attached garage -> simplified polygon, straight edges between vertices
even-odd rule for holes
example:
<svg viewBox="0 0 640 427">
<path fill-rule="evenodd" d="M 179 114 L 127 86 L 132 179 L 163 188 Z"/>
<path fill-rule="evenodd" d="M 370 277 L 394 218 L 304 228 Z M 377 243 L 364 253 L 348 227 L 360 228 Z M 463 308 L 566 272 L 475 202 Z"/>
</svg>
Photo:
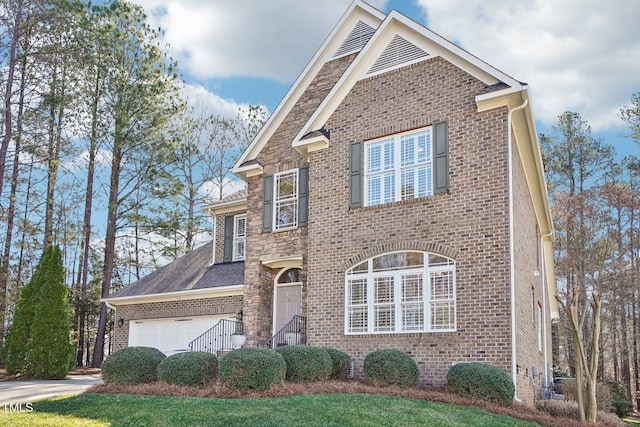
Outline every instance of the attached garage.
<svg viewBox="0 0 640 427">
<path fill-rule="evenodd" d="M 173 318 L 133 320 L 129 322 L 129 346 L 140 346 L 153 347 L 158 349 L 168 356 L 180 352 L 189 351 L 189 343 L 223 319 L 235 320 L 235 316 L 224 315 L 220 316 L 194 316 Z"/>
</svg>

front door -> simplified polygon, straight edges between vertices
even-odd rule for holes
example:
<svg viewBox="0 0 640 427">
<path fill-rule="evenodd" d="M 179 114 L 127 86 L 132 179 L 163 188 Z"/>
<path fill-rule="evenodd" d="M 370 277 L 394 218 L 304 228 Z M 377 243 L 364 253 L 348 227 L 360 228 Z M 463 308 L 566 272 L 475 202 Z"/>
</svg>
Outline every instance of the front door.
<svg viewBox="0 0 640 427">
<path fill-rule="evenodd" d="M 302 284 L 299 277 L 300 269 L 290 269 L 280 274 L 276 279 L 274 297 L 274 333 L 281 329 L 285 324 L 291 320 L 294 315 L 301 315 L 302 299 Z"/>
</svg>

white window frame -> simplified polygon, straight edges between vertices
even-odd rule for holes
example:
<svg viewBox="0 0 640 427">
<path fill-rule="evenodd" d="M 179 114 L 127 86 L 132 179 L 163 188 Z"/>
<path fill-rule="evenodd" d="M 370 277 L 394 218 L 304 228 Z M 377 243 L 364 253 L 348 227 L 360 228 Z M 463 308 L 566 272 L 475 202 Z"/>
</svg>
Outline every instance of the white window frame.
<svg viewBox="0 0 640 427">
<path fill-rule="evenodd" d="M 233 245 L 232 261 L 241 261 L 245 260 L 246 250 L 246 238 L 247 216 L 245 213 L 240 215 L 235 215 L 234 218 Z M 244 220 L 244 226 L 240 228 L 240 223 Z"/>
<path fill-rule="evenodd" d="M 357 271 L 350 269 L 345 273 L 345 294 L 344 331 L 346 335 L 383 334 L 438 332 L 455 332 L 457 323 L 456 302 L 456 266 L 454 260 L 440 256 L 448 261 L 447 265 L 439 264 L 430 266 L 428 263 L 430 252 L 402 251 L 401 252 L 414 252 L 423 254 L 423 265 L 412 268 L 390 269 L 373 272 L 373 260 L 378 257 L 400 252 L 393 252 L 376 256 L 357 265 L 360 266 L 367 262 L 367 270 Z M 449 282 L 448 298 L 440 298 L 432 292 L 438 276 L 444 274 Z M 406 278 L 413 280 L 420 280 L 419 299 L 407 299 L 408 294 L 402 292 Z M 391 286 L 387 287 L 391 296 L 388 300 L 376 299 L 376 285 L 390 282 Z M 433 311 L 439 308 L 449 312 L 449 323 L 443 327 L 439 327 Z M 407 323 L 403 316 L 409 312 L 405 309 L 410 306 L 417 308 L 419 323 Z M 387 314 L 391 327 L 378 327 L 376 313 Z M 365 296 L 354 303 L 351 298 L 353 286 L 357 286 L 363 291 L 352 294 Z M 367 320 L 352 328 L 351 314 Z"/>
<path fill-rule="evenodd" d="M 364 155 L 364 206 L 373 206 L 425 197 L 433 195 L 434 178 L 433 173 L 433 136 L 432 127 L 430 126 L 372 140 L 365 142 Z M 424 148 L 414 143 L 412 151 L 405 151 L 413 161 L 409 163 L 407 159 L 403 158 L 403 141 L 408 137 L 419 137 L 424 136 Z M 376 147 L 380 147 L 380 162 L 377 169 L 371 170 L 372 157 L 371 152 Z M 405 176 L 413 181 L 413 194 L 403 194 L 403 180 Z M 379 186 L 379 198 L 373 198 L 370 192 L 376 179 Z M 419 191 L 421 176 L 424 181 L 424 189 Z"/>
<path fill-rule="evenodd" d="M 273 189 L 273 219 L 272 230 L 278 231 L 296 228 L 298 227 L 298 223 L 299 191 L 299 169 L 292 169 L 274 174 Z M 293 178 L 294 191 L 290 194 L 279 194 L 280 181 L 290 177 Z M 292 217 L 290 221 L 284 223 L 280 223 L 280 210 L 284 210 L 286 206 L 290 206 Z"/>
</svg>

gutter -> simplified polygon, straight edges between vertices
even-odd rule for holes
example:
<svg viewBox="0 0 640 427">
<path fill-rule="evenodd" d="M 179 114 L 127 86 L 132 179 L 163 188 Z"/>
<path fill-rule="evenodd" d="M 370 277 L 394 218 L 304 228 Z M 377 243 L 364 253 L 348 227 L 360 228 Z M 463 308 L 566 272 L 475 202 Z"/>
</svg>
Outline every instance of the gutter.
<svg viewBox="0 0 640 427">
<path fill-rule="evenodd" d="M 512 157 L 513 153 L 512 144 L 512 116 L 513 112 L 523 109 L 528 105 L 528 99 L 525 99 L 521 105 L 509 110 L 507 120 L 508 142 L 508 161 L 509 167 L 508 171 L 509 201 L 509 222 L 510 244 L 510 276 L 511 298 L 511 329 L 512 351 L 511 360 L 512 358 L 512 380 L 514 384 L 515 391 L 514 400 L 519 403 L 523 401 L 517 395 L 517 374 L 516 351 L 516 326 L 515 322 L 516 318 L 515 311 L 515 271 L 514 267 L 515 251 L 514 224 L 513 191 L 513 178 Z"/>
</svg>

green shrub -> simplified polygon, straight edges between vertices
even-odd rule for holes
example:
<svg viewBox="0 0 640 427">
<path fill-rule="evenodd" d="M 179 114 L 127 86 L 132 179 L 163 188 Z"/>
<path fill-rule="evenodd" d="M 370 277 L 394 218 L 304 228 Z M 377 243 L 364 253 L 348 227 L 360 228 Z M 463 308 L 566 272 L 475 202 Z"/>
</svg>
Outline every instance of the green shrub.
<svg viewBox="0 0 640 427">
<path fill-rule="evenodd" d="M 509 374 L 504 370 L 487 364 L 477 363 L 461 363 L 455 365 L 450 368 L 447 374 L 447 387 L 450 392 L 460 395 L 486 401 L 497 403 L 503 405 L 512 405 L 515 392 L 514 384 Z"/>
<path fill-rule="evenodd" d="M 332 360 L 332 372 L 330 378 L 335 379 L 341 380 L 345 380 L 349 378 L 349 374 L 351 359 L 349 355 L 339 350 L 334 349 L 326 349 Z"/>
<path fill-rule="evenodd" d="M 114 384 L 131 385 L 153 382 L 157 380 L 157 367 L 166 357 L 162 352 L 155 348 L 147 347 L 128 347 L 117 351 L 108 356 L 103 362 L 101 367 L 102 371 L 102 378 L 105 384 L 114 383 Z"/>
<path fill-rule="evenodd" d="M 609 387 L 611 394 L 611 403 L 610 405 L 613 412 L 620 418 L 625 418 L 633 411 L 634 407 L 633 403 L 627 396 L 625 387 L 622 383 L 611 378 L 608 378 L 603 381 Z"/>
<path fill-rule="evenodd" d="M 161 361 L 157 369 L 158 379 L 162 380 L 168 383 L 183 386 L 199 387 L 213 380 L 217 374 L 218 359 L 214 354 L 206 352 L 186 352 L 174 354 Z"/>
<path fill-rule="evenodd" d="M 242 391 L 247 391 L 251 390 L 262 391 L 267 389 L 273 385 L 280 384 L 284 381 L 286 373 L 286 364 L 283 358 L 280 354 L 273 350 L 251 347 L 244 347 L 230 352 L 220 359 L 218 366 L 218 377 L 222 385 L 230 388 Z"/>
<path fill-rule="evenodd" d="M 409 387 L 417 385 L 419 377 L 419 372 L 418 367 L 414 360 L 408 355 L 400 350 L 387 349 L 371 352 L 365 358 L 363 367 L 365 376 L 369 382 L 382 387 L 390 386 Z"/>
<path fill-rule="evenodd" d="M 278 348 L 276 351 L 281 354 L 286 363 L 286 380 L 294 382 L 310 382 L 326 380 L 331 376 L 333 366 L 331 357 L 327 351 L 323 348 L 303 345 L 291 345 Z"/>
</svg>

